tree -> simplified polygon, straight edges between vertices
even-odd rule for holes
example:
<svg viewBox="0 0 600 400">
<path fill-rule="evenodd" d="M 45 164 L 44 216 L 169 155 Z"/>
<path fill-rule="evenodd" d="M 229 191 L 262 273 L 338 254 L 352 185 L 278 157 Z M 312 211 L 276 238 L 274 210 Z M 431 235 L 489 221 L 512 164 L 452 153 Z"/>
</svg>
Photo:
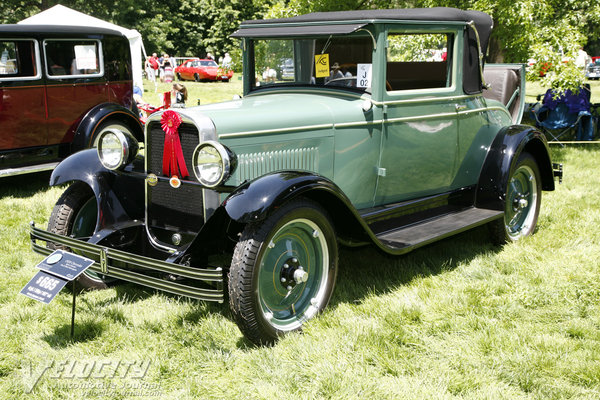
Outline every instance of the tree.
<svg viewBox="0 0 600 400">
<path fill-rule="evenodd" d="M 529 79 L 543 79 L 545 85 L 556 88 L 560 91 L 568 89 L 578 90 L 584 79 L 583 72 L 575 67 L 573 62 L 580 47 L 584 46 L 589 39 L 600 39 L 600 6 L 597 0 L 407 0 L 323 0 L 316 2 L 309 0 L 280 0 L 269 12 L 269 17 L 287 17 L 311 12 L 341 10 L 385 8 L 450 7 L 484 11 L 492 16 L 495 27 L 492 32 L 488 54 L 488 62 L 524 62 L 532 58 L 538 62 L 529 75 Z M 544 65 L 550 68 L 544 76 L 540 76 L 539 69 Z"/>
<path fill-rule="evenodd" d="M 60 0 L 60 4 L 95 17 L 132 29 L 138 30 L 142 35 L 146 49 L 149 53 L 156 52 L 166 52 L 182 56 L 202 56 L 208 51 L 219 55 L 236 48 L 238 43 L 228 36 L 237 29 L 241 20 L 260 18 L 272 4 L 272 0 L 263 1 L 255 0 L 167 0 L 160 2 L 145 0 L 122 0 L 118 2 L 111 0 L 96 0 L 92 2 L 85 0 Z M 58 0 L 25 1 L 21 0 L 4 0 L 0 13 L 0 23 L 14 23 L 40 12 L 57 4 Z"/>
</svg>

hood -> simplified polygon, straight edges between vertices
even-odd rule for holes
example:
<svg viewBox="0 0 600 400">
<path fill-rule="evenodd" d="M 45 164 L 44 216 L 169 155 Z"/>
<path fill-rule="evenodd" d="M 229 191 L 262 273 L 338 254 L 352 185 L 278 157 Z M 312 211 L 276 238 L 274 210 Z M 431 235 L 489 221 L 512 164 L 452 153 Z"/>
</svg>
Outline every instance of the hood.
<svg viewBox="0 0 600 400">
<path fill-rule="evenodd" d="M 363 114 L 361 106 L 363 100 L 359 97 L 354 95 L 346 97 L 328 93 L 286 92 L 273 91 L 268 93 L 252 95 L 238 100 L 201 106 L 188 109 L 186 113 L 192 114 L 198 112 L 208 117 L 213 121 L 218 136 L 225 135 L 249 133 L 260 131 L 282 131 L 305 127 L 331 125 L 341 122 L 356 121 L 356 112 Z"/>
</svg>

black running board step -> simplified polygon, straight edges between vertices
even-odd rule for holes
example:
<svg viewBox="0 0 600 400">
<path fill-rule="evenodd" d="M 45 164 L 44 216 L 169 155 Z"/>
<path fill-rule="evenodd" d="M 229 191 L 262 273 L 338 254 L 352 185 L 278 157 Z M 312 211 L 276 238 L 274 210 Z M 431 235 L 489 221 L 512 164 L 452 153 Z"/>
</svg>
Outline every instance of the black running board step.
<svg viewBox="0 0 600 400">
<path fill-rule="evenodd" d="M 450 236 L 486 223 L 490 222 L 503 216 L 503 211 L 490 210 L 472 207 L 462 211 L 437 217 L 423 222 L 380 234 L 377 237 L 383 245 L 395 252 L 403 249 L 408 251 L 427 244 Z"/>
</svg>

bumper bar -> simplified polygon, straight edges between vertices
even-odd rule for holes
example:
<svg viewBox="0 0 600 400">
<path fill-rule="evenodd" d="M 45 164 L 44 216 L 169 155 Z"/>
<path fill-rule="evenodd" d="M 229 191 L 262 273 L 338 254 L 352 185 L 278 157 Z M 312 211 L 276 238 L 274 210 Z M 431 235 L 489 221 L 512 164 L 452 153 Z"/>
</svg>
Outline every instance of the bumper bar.
<svg viewBox="0 0 600 400">
<path fill-rule="evenodd" d="M 221 268 L 211 269 L 195 268 L 154 259 L 127 252 L 90 243 L 69 237 L 56 234 L 35 227 L 33 221 L 30 226 L 30 234 L 33 250 L 39 254 L 48 255 L 54 251 L 37 243 L 38 240 L 49 242 L 68 247 L 73 252 L 95 260 L 90 269 L 97 273 L 179 295 L 206 301 L 214 301 L 222 303 L 224 299 L 223 286 L 223 274 Z M 193 280 L 207 282 L 212 282 L 216 285 L 217 289 L 202 288 L 169 281 L 130 270 L 131 268 L 144 269 L 179 276 Z"/>
<path fill-rule="evenodd" d="M 563 164 L 558 163 L 554 163 L 552 164 L 553 168 L 553 175 L 555 178 L 558 177 L 559 184 L 562 184 L 563 172 Z"/>
</svg>

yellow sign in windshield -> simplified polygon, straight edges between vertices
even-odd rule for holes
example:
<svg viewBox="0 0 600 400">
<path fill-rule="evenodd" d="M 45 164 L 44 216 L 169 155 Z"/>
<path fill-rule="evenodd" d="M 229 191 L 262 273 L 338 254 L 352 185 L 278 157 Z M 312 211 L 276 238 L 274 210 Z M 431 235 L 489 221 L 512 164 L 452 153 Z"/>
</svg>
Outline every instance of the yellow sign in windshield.
<svg viewBox="0 0 600 400">
<path fill-rule="evenodd" d="M 318 78 L 327 77 L 330 75 L 329 66 L 329 54 L 318 54 L 320 55 L 315 55 L 315 77 Z"/>
</svg>

